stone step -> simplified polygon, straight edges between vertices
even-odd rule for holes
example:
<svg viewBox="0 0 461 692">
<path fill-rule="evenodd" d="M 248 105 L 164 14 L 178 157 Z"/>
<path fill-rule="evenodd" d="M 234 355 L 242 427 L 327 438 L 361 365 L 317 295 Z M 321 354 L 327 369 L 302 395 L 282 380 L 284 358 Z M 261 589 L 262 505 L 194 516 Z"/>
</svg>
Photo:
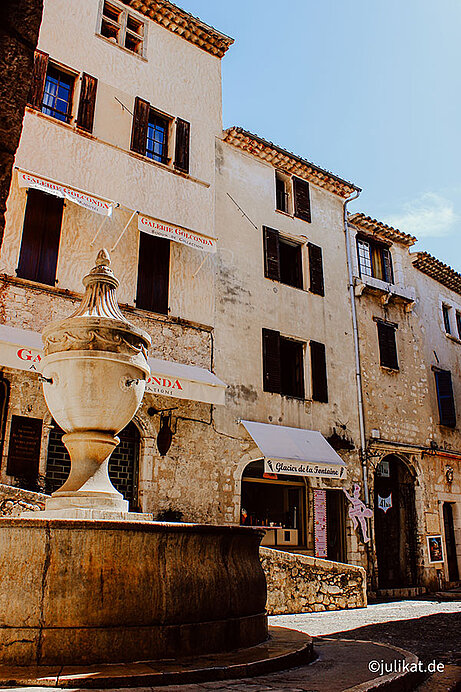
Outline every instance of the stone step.
<svg viewBox="0 0 461 692">
<path fill-rule="evenodd" d="M 406 587 L 390 589 L 378 589 L 376 593 L 377 598 L 389 598 L 393 599 L 410 598 L 415 598 L 424 595 L 428 590 L 424 587 L 419 586 L 417 587 Z"/>
</svg>

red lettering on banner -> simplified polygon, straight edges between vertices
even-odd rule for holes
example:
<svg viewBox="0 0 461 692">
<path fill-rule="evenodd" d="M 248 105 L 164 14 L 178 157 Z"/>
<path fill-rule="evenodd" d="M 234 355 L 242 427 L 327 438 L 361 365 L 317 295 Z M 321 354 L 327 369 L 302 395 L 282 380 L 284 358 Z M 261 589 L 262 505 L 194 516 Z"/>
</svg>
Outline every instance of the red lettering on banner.
<svg viewBox="0 0 461 692">
<path fill-rule="evenodd" d="M 38 354 L 34 356 L 33 353 L 28 349 L 22 348 L 17 351 L 17 356 L 22 360 L 36 362 L 40 362 L 41 358 L 40 354 Z"/>
<path fill-rule="evenodd" d="M 179 379 L 172 381 L 171 379 L 154 376 L 152 376 L 147 379 L 147 384 L 151 384 L 156 385 L 163 388 L 175 389 L 184 390 Z"/>
</svg>

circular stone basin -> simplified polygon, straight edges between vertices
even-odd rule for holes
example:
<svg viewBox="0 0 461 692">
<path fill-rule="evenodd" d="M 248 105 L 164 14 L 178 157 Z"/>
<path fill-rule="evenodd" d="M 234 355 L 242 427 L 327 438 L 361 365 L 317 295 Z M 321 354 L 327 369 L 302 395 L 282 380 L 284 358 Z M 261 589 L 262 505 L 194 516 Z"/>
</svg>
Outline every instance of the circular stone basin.
<svg viewBox="0 0 461 692">
<path fill-rule="evenodd" d="M 0 662 L 18 665 L 76 664 L 149 660 L 218 652 L 256 645 L 267 638 L 267 619 L 265 614 L 266 582 L 259 560 L 259 544 L 264 531 L 245 527 L 127 521 L 8 518 L 0 520 Z"/>
</svg>

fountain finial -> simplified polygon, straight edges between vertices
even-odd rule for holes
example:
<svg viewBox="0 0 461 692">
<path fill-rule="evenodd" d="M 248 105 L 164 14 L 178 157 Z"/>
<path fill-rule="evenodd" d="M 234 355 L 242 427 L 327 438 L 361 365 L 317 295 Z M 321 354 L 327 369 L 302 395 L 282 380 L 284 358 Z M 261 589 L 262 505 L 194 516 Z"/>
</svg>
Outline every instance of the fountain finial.
<svg viewBox="0 0 461 692">
<path fill-rule="evenodd" d="M 106 248 L 101 248 L 96 258 L 95 265 L 87 275 L 82 279 L 86 290 L 81 303 L 77 310 L 69 316 L 72 318 L 85 316 L 110 318 L 128 322 L 119 309 L 116 295 L 116 290 L 119 285 L 119 281 L 115 276 L 110 266 L 111 262 L 110 255 Z"/>
</svg>

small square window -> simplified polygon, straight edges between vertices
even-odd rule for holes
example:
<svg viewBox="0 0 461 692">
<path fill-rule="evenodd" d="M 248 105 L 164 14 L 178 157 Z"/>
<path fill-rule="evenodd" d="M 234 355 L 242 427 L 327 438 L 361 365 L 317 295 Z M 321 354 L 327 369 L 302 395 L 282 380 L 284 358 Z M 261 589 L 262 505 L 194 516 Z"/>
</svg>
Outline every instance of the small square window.
<svg viewBox="0 0 461 692">
<path fill-rule="evenodd" d="M 120 7 L 115 3 L 104 1 L 102 10 L 101 25 L 99 31 L 101 35 L 119 45 L 139 55 L 143 55 L 145 46 L 145 23 L 132 14 L 125 8 Z"/>
</svg>

